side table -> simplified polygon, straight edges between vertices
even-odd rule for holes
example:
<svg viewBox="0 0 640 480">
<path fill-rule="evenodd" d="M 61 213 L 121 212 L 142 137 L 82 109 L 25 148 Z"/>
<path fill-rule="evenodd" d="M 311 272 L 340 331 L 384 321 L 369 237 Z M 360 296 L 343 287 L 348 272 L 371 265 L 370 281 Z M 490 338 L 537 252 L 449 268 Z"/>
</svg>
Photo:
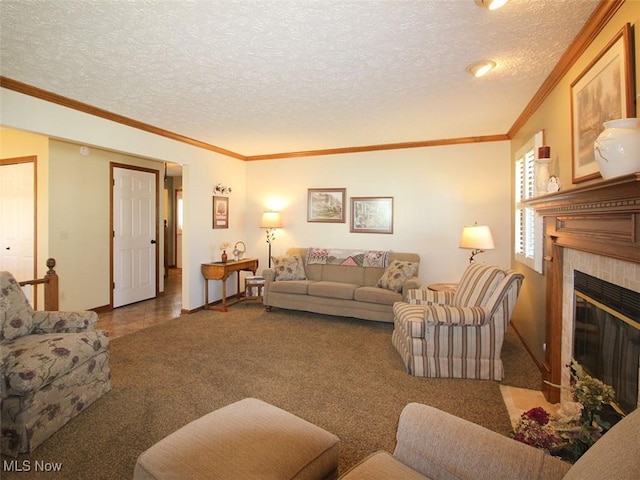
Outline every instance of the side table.
<svg viewBox="0 0 640 480">
<path fill-rule="evenodd" d="M 262 301 L 263 288 L 265 281 L 264 277 L 258 276 L 246 276 L 245 279 L 245 300 L 258 300 Z M 255 294 L 253 293 L 255 288 Z"/>
<path fill-rule="evenodd" d="M 258 267 L 258 259 L 243 259 L 236 261 L 218 262 L 201 264 L 201 271 L 205 281 L 205 309 L 212 309 L 226 312 L 228 308 L 227 298 L 226 289 L 226 280 L 233 272 L 237 272 L 237 291 L 235 304 L 243 299 L 240 289 L 240 271 L 251 271 L 254 276 Z M 208 280 L 220 280 L 222 283 L 222 298 L 221 305 L 214 306 L 209 304 L 209 294 Z"/>
<path fill-rule="evenodd" d="M 430 290 L 435 291 L 454 291 L 457 287 L 458 283 L 432 283 L 434 284 L 430 284 L 426 287 Z"/>
</svg>

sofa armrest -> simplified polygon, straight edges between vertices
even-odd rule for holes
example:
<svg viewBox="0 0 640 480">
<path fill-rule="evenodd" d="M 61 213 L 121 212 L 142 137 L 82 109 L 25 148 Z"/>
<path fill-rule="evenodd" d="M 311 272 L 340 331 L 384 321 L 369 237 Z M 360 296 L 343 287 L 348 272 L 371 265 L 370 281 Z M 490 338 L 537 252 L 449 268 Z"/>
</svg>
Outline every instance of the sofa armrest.
<svg viewBox="0 0 640 480">
<path fill-rule="evenodd" d="M 532 479 L 561 479 L 572 466 L 539 450 L 487 429 L 481 426 L 426 405 L 411 403 L 405 407 L 401 414 L 397 434 L 397 443 L 394 453 L 395 458 L 411 468 L 432 479 Z"/>
<path fill-rule="evenodd" d="M 39 311 L 35 311 L 33 317 L 33 328 L 32 333 L 36 334 L 53 333 L 76 333 L 86 331 L 93 331 L 98 320 L 97 312 L 89 311 L 65 312 Z"/>
<path fill-rule="evenodd" d="M 262 275 L 266 282 L 274 281 L 275 279 L 275 270 L 271 268 L 268 268 L 263 270 Z"/>
<path fill-rule="evenodd" d="M 435 291 L 427 289 L 412 289 L 407 291 L 405 298 L 408 304 L 429 305 L 435 304 L 440 305 L 447 305 L 451 304 L 454 295 L 454 291 Z"/>
<path fill-rule="evenodd" d="M 435 305 L 427 305 L 424 307 L 425 315 L 425 321 L 427 325 L 431 324 L 448 325 L 473 326 L 481 326 L 487 323 L 491 318 L 491 311 L 484 307 L 459 307 Z"/>
<path fill-rule="evenodd" d="M 409 279 L 403 284 L 402 291 L 402 297 L 406 299 L 408 295 L 409 291 L 419 289 L 421 285 L 421 281 L 419 277 L 413 277 Z"/>
</svg>

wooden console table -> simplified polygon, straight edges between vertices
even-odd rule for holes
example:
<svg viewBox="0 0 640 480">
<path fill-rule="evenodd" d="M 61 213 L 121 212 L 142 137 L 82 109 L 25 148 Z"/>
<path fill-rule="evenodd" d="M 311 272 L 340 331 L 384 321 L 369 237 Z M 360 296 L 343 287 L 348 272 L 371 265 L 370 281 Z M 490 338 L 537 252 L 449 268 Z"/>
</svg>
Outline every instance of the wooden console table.
<svg viewBox="0 0 640 480">
<path fill-rule="evenodd" d="M 202 264 L 200 269 L 205 280 L 205 303 L 204 308 L 226 312 L 229 306 L 243 300 L 240 291 L 240 271 L 250 271 L 255 275 L 258 268 L 258 259 L 244 259 L 236 261 L 219 262 Z M 208 284 L 208 280 L 220 280 L 222 283 L 222 301 L 220 305 L 209 305 Z M 226 280 L 233 272 L 237 272 L 237 286 L 236 301 L 232 303 L 227 303 L 226 286 Z"/>
</svg>

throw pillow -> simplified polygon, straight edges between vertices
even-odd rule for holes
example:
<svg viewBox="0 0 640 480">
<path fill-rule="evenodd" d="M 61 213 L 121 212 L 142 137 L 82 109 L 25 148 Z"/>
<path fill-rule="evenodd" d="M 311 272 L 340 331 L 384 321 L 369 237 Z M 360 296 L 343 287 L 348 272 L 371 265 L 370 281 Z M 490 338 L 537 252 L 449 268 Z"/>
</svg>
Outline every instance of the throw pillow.
<svg viewBox="0 0 640 480">
<path fill-rule="evenodd" d="M 275 281 L 302 280 L 306 280 L 306 276 L 302 257 L 299 255 L 286 255 L 284 256 L 272 257 L 272 264 L 276 274 Z"/>
<path fill-rule="evenodd" d="M 404 284 L 408 279 L 414 276 L 418 265 L 416 262 L 411 262 L 395 260 L 391 262 L 378 282 L 376 286 L 397 292 L 401 291 Z"/>
</svg>

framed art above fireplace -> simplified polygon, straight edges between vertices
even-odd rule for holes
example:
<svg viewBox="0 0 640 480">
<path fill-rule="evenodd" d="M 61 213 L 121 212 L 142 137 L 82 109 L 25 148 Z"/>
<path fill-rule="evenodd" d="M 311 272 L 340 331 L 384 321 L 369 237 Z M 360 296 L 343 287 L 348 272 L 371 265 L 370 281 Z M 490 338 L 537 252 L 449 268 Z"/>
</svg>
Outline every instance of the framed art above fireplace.
<svg viewBox="0 0 640 480">
<path fill-rule="evenodd" d="M 616 119 L 635 117 L 635 89 L 632 48 L 632 30 L 630 24 L 626 24 L 600 53 L 589 64 L 574 81 L 571 85 L 572 163 L 572 180 L 574 184 L 586 181 L 600 176 L 593 149 L 595 140 L 604 129 L 603 122 Z"/>
</svg>

